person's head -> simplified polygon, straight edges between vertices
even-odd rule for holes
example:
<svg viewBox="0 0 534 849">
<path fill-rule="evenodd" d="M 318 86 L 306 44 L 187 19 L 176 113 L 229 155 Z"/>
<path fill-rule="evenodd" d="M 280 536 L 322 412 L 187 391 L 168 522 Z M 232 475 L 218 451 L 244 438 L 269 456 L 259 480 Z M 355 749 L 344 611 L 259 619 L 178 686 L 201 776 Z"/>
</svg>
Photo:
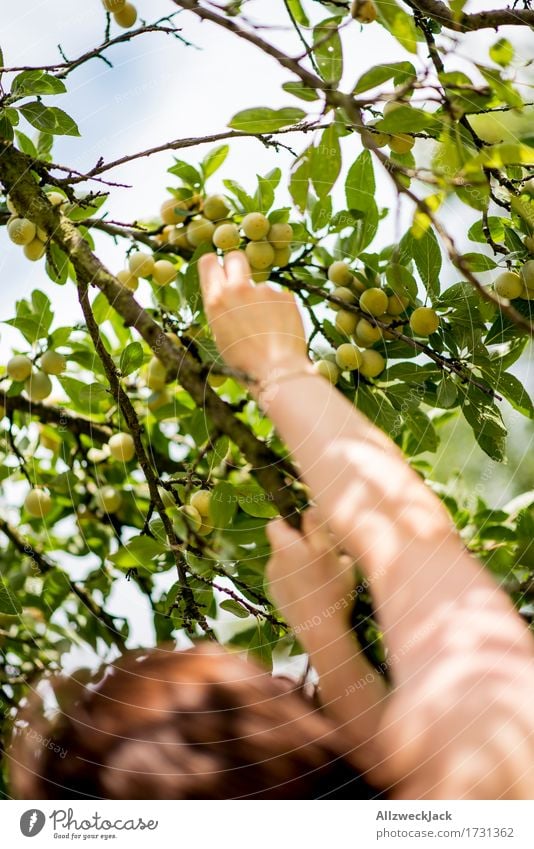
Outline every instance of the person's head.
<svg viewBox="0 0 534 849">
<path fill-rule="evenodd" d="M 51 679 L 58 705 L 52 717 L 43 698 L 35 693 L 19 716 L 8 756 L 14 795 L 26 799 L 91 798 L 135 799 L 326 798 L 370 798 L 374 793 L 355 772 L 342 734 L 286 679 L 276 679 L 260 667 L 214 645 L 204 643 L 181 653 L 165 647 L 127 653 L 84 683 L 79 677 Z"/>
</svg>

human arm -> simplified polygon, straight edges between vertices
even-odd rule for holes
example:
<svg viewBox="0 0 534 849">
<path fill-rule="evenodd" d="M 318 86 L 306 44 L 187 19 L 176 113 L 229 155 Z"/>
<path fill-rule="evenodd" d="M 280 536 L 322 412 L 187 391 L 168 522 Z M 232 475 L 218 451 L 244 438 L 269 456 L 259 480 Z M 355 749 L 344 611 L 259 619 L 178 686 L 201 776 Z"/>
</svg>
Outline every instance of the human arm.
<svg viewBox="0 0 534 849">
<path fill-rule="evenodd" d="M 381 736 L 385 744 L 381 781 L 400 781 L 422 794 L 425 787 L 438 794 L 449 793 L 451 786 L 464 794 L 493 794 L 495 785 L 522 795 L 534 791 L 534 775 L 527 769 L 519 779 L 521 765 L 498 731 L 512 699 L 521 711 L 532 699 L 529 682 L 534 678 L 532 639 L 507 598 L 464 547 L 439 499 L 430 491 L 403 458 L 398 448 L 324 379 L 314 375 L 307 357 L 303 327 L 292 295 L 250 283 L 246 262 L 241 254 L 231 254 L 223 271 L 214 256 L 201 259 L 201 279 L 206 310 L 220 350 L 230 365 L 250 373 L 258 381 L 253 388 L 287 445 L 338 543 L 356 558 L 368 581 L 389 653 L 395 692 L 383 716 Z M 523 743 L 521 750 L 534 757 L 533 723 L 523 711 L 510 728 L 510 737 Z M 481 752 L 493 754 L 505 778 L 500 779 L 481 765 Z M 469 771 L 461 768 L 466 762 L 473 763 L 473 775 L 485 776 L 480 784 L 471 778 L 462 783 Z M 439 680 L 443 675 L 449 710 L 443 711 Z"/>
</svg>

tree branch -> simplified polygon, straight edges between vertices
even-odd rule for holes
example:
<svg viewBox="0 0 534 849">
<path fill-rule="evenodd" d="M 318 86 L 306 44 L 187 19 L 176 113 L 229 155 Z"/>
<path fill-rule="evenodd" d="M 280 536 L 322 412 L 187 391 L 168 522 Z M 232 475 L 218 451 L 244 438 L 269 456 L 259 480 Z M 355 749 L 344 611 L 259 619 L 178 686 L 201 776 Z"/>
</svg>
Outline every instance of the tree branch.
<svg viewBox="0 0 534 849">
<path fill-rule="evenodd" d="M 413 4 L 425 15 L 448 29 L 464 33 L 487 28 L 496 29 L 501 26 L 534 26 L 534 10 L 526 9 L 520 10 L 512 8 L 489 10 L 476 13 L 455 13 L 444 3 L 439 0 L 413 0 Z"/>
</svg>

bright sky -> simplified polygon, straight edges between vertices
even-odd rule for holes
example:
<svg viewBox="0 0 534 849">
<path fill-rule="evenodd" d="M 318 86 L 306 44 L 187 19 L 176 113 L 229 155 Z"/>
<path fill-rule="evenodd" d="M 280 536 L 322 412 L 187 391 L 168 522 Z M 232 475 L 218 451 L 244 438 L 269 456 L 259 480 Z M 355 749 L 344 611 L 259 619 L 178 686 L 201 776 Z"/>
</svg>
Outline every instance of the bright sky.
<svg viewBox="0 0 534 849">
<path fill-rule="evenodd" d="M 224 130 L 232 115 L 243 108 L 259 105 L 279 106 L 300 104 L 279 88 L 291 76 L 258 51 L 212 25 L 201 24 L 187 14 L 182 15 L 185 36 L 197 47 L 187 47 L 166 35 L 149 34 L 107 52 L 114 65 L 113 70 L 97 59 L 75 72 L 68 80 L 69 93 L 50 101 L 68 111 L 79 124 L 82 138 L 59 138 L 55 146 L 54 160 L 84 171 L 92 166 L 102 155 L 106 161 L 181 137 L 200 136 Z M 105 19 L 100 0 L 17 0 L 2 22 L 1 44 L 6 65 L 37 65 L 57 61 L 59 42 L 70 59 L 78 56 L 102 41 Z M 21 251 L 0 232 L 0 321 L 12 317 L 16 298 L 29 294 L 35 286 L 46 290 L 54 302 L 57 326 L 79 317 L 72 284 L 60 289 L 46 278 L 43 264 L 24 261 Z M 133 187 L 115 190 L 107 207 L 112 217 L 125 222 L 156 213 L 171 181 L 165 171 L 172 163 L 172 154 L 166 153 L 118 169 L 110 176 Z M 345 85 L 347 89 L 368 67 L 382 61 L 398 61 L 408 58 L 396 41 L 380 26 L 361 27 L 353 21 L 345 31 Z M 231 155 L 220 173 L 253 188 L 256 173 L 264 173 L 276 165 L 287 172 L 292 161 L 289 152 L 268 150 L 255 140 L 242 140 L 233 144 Z M 250 18 L 268 22 L 272 29 L 262 34 L 290 52 L 299 53 L 302 46 L 288 29 L 282 0 L 253 0 L 244 6 Z M 139 15 L 152 21 L 175 10 L 170 0 L 137 0 Z M 98 252 L 114 271 L 122 266 L 121 253 L 108 238 L 98 237 Z M 481 61 L 487 61 L 487 48 L 496 38 L 487 31 L 471 39 Z M 388 179 L 380 174 L 378 184 L 379 206 L 392 206 L 394 199 Z M 19 335 L 4 325 L 0 329 L 0 352 L 4 357 L 11 343 L 20 343 Z M 360 151 L 357 140 L 352 137 L 343 142 L 349 163 Z M 465 221 L 456 220 L 456 234 L 461 242 L 467 229 Z M 318 3 L 307 3 L 319 20 L 327 15 Z M 182 157 L 195 164 L 198 155 L 190 149 Z M 392 215 L 387 238 L 395 238 L 395 219 Z M 122 594 L 120 606 L 124 609 L 127 601 Z M 299 150 L 302 140 L 295 138 L 294 143 Z M 124 585 L 120 593 L 131 592 Z"/>
</svg>

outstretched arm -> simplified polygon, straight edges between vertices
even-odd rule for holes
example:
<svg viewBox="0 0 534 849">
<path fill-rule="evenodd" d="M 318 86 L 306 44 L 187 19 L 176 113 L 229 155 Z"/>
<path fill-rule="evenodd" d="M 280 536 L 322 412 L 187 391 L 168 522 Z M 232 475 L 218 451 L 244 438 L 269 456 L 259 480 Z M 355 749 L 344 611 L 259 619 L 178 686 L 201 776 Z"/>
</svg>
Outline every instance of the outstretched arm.
<svg viewBox="0 0 534 849">
<path fill-rule="evenodd" d="M 323 516 L 342 547 L 355 557 L 367 577 L 389 652 L 396 693 L 384 715 L 382 736 L 387 748 L 382 781 L 405 780 L 405 787 L 434 788 L 431 792 L 444 798 L 459 785 L 458 774 L 470 776 L 461 793 L 481 795 L 496 781 L 508 793 L 534 792 L 534 773 L 528 764 L 519 779 L 518 755 L 512 754 L 500 731 L 511 694 L 520 714 L 507 731 L 515 749 L 534 755 L 534 723 L 520 710 L 533 696 L 534 665 L 531 638 L 507 598 L 464 547 L 440 501 L 408 466 L 397 447 L 324 379 L 315 375 L 307 356 L 303 327 L 294 298 L 289 293 L 251 284 L 246 260 L 240 252 L 228 255 L 224 270 L 213 255 L 201 259 L 201 279 L 205 306 L 219 349 L 229 364 L 252 375 L 257 381 L 254 390 L 295 458 Z M 500 770 L 501 779 L 482 762 L 482 751 Z M 472 777 L 482 775 L 480 787 Z"/>
</svg>

